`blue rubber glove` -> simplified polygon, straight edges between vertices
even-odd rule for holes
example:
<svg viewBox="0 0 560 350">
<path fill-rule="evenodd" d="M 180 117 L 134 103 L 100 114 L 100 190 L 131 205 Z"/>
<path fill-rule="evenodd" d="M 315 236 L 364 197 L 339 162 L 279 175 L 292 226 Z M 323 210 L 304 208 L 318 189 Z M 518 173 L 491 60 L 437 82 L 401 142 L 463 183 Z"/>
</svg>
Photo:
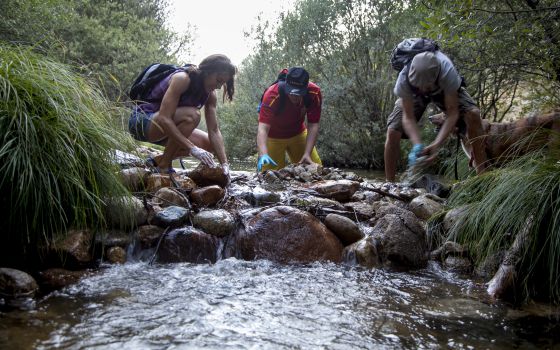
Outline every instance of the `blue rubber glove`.
<svg viewBox="0 0 560 350">
<path fill-rule="evenodd" d="M 423 144 L 415 144 L 410 152 L 408 156 L 408 166 L 410 167 L 414 166 L 416 162 L 418 157 L 421 155 L 422 151 L 424 148 Z"/>
<path fill-rule="evenodd" d="M 270 158 L 268 154 L 263 154 L 263 155 L 259 157 L 257 167 L 258 172 L 261 172 L 262 166 L 266 164 L 270 164 L 274 166 L 277 166 L 277 163 L 271 158 Z"/>
</svg>

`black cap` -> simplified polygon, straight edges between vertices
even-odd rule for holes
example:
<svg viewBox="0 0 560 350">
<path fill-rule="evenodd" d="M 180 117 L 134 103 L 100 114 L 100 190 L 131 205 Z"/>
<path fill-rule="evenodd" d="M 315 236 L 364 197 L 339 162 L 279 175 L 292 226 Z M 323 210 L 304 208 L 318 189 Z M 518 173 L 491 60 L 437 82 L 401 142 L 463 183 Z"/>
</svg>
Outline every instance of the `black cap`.
<svg viewBox="0 0 560 350">
<path fill-rule="evenodd" d="M 286 94 L 290 94 L 295 95 L 302 96 L 306 95 L 309 81 L 309 74 L 304 68 L 300 67 L 291 67 L 288 71 L 286 78 L 285 90 Z"/>
</svg>

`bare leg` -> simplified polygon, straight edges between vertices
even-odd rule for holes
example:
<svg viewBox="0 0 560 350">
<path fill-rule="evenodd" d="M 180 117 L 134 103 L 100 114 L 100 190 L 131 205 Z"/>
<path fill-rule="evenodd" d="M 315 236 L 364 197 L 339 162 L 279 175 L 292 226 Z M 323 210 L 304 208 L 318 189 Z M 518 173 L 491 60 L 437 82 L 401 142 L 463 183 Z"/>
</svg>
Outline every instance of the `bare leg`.
<svg viewBox="0 0 560 350">
<path fill-rule="evenodd" d="M 465 113 L 464 118 L 467 129 L 467 139 L 472 149 L 474 164 L 477 174 L 481 174 L 486 170 L 487 164 L 487 157 L 484 145 L 485 137 L 482 126 L 482 121 L 480 117 L 480 111 L 477 109 L 471 109 Z"/>
<path fill-rule="evenodd" d="M 396 172 L 397 164 L 400 154 L 400 142 L 402 133 L 394 129 L 388 128 L 387 133 L 384 154 L 385 170 L 386 180 L 391 182 L 395 182 L 395 176 Z"/>
<path fill-rule="evenodd" d="M 173 121 L 183 136 L 189 138 L 200 121 L 200 113 L 195 107 L 178 107 L 173 117 Z M 159 168 L 164 169 L 171 168 L 172 160 L 182 155 L 186 155 L 186 149 L 182 149 L 179 143 L 172 139 L 168 138 L 165 145 L 165 149 L 162 155 L 157 157 L 156 162 Z M 148 131 L 148 140 L 150 141 L 159 140 L 167 136 L 160 127 L 158 127 L 159 114 L 156 114 Z"/>
</svg>

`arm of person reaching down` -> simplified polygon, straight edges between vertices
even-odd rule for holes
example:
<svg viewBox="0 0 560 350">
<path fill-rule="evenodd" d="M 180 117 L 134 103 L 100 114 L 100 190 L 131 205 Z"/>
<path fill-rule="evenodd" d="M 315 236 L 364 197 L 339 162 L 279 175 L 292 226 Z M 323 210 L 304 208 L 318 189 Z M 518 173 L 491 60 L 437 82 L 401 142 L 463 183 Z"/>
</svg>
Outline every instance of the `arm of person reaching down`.
<svg viewBox="0 0 560 350">
<path fill-rule="evenodd" d="M 424 149 L 423 154 L 428 156 L 427 160 L 431 162 L 437 157 L 437 152 L 438 150 L 453 130 L 459 119 L 459 110 L 458 106 L 459 104 L 458 95 L 458 91 L 451 91 L 445 93 L 445 112 L 447 116 L 435 140 L 429 145 Z"/>
<path fill-rule="evenodd" d="M 257 169 L 260 173 L 263 165 L 267 164 L 271 164 L 275 166 L 278 164 L 268 155 L 267 143 L 268 135 L 271 125 L 265 123 L 259 122 L 258 126 L 257 135 L 258 159 Z"/>
<path fill-rule="evenodd" d="M 307 126 L 308 131 L 307 135 L 305 151 L 299 163 L 313 164 L 311 157 L 311 153 L 316 143 L 319 131 L 319 123 L 308 123 Z"/>
<path fill-rule="evenodd" d="M 226 155 L 223 137 L 219 128 L 216 111 L 217 98 L 215 92 L 212 92 L 209 97 L 205 105 L 205 117 L 209 140 L 224 171 L 225 175 L 229 175 L 229 166 Z"/>
</svg>

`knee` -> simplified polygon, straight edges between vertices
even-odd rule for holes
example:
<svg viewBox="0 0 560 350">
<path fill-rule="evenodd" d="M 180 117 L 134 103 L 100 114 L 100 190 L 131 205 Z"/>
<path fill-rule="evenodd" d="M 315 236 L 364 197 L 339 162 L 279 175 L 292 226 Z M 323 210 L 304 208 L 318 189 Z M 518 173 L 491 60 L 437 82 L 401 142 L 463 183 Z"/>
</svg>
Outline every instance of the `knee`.
<svg viewBox="0 0 560 350">
<path fill-rule="evenodd" d="M 176 109 L 175 118 L 176 124 L 184 123 L 193 124 L 196 126 L 200 123 L 201 117 L 200 111 L 197 109 L 193 107 L 180 107 Z"/>
</svg>

